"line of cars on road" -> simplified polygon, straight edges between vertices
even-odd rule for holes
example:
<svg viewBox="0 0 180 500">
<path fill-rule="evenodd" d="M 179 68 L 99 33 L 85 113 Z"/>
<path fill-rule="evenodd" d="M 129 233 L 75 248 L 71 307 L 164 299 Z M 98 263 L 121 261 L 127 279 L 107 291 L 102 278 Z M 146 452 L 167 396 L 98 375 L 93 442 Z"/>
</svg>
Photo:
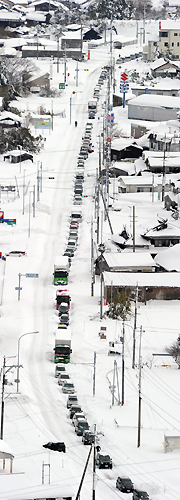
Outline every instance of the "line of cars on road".
<svg viewBox="0 0 180 500">
<path fill-rule="evenodd" d="M 121 492 L 126 493 L 132 493 L 132 500 L 149 500 L 149 496 L 147 492 L 136 488 L 134 488 L 134 484 L 133 483 L 129 477 L 119 476 L 118 477 L 116 481 L 116 488 L 120 490 Z"/>
<path fill-rule="evenodd" d="M 81 211 L 75 209 L 75 210 L 72 211 L 70 219 L 69 229 L 69 233 L 67 245 L 65 251 L 63 255 L 69 257 L 69 265 L 71 265 L 71 259 L 74 255 L 76 248 L 77 248 L 78 236 L 79 223 L 80 223 L 82 219 L 82 215 Z"/>
</svg>

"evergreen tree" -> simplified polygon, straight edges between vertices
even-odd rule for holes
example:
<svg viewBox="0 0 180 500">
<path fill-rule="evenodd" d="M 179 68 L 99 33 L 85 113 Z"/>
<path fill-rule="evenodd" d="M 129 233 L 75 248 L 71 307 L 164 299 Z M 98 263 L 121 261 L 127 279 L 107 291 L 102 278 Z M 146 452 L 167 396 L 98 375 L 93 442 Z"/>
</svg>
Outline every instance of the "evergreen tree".
<svg viewBox="0 0 180 500">
<path fill-rule="evenodd" d="M 121 318 L 122 319 L 126 319 L 131 313 L 131 302 L 124 289 L 121 291 L 115 290 L 112 296 L 112 305 L 110 302 L 109 307 L 107 312 L 107 316 L 113 319 L 117 319 Z"/>
</svg>

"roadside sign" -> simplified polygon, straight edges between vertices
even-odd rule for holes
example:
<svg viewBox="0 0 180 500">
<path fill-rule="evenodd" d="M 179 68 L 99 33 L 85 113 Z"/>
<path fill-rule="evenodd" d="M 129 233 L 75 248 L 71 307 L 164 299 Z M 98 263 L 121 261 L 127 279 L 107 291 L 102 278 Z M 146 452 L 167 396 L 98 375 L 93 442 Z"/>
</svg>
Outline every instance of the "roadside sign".
<svg viewBox="0 0 180 500">
<path fill-rule="evenodd" d="M 65 83 L 59 83 L 59 89 L 65 89 Z"/>
<path fill-rule="evenodd" d="M 4 219 L 4 222 L 8 224 L 9 225 L 17 224 L 16 223 L 16 219 Z"/>
<path fill-rule="evenodd" d="M 123 93 L 128 91 L 129 89 L 129 83 L 120 83 L 120 92 L 122 92 Z"/>
<path fill-rule="evenodd" d="M 38 278 L 39 276 L 39 274 L 33 273 L 26 273 L 26 275 L 25 276 L 29 278 Z"/>
<path fill-rule="evenodd" d="M 112 113 L 107 116 L 107 121 L 113 123 L 114 121 L 114 113 Z"/>
<path fill-rule="evenodd" d="M 105 140 L 110 143 L 111 142 L 111 138 L 109 137 Z"/>
<path fill-rule="evenodd" d="M 124 73 L 121 74 L 121 80 L 124 82 L 128 80 L 128 74 L 124 72 Z"/>
</svg>

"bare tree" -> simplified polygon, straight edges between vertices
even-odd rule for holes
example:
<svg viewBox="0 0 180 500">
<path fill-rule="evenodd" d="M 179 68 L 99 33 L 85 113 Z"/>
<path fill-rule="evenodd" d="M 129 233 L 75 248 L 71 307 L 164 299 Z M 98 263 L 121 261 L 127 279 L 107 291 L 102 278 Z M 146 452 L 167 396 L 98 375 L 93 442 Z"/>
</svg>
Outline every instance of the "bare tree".
<svg viewBox="0 0 180 500">
<path fill-rule="evenodd" d="M 177 364 L 178 364 L 178 369 L 180 369 L 180 335 L 179 335 L 177 340 L 172 344 L 168 347 L 165 348 L 166 352 L 172 356 Z"/>
</svg>

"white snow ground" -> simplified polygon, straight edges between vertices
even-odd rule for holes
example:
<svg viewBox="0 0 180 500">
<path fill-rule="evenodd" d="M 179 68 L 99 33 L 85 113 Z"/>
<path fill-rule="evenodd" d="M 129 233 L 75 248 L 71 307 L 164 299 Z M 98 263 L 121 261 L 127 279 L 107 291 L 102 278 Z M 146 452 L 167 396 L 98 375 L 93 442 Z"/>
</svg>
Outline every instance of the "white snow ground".
<svg viewBox="0 0 180 500">
<path fill-rule="evenodd" d="M 8 259 L 0 262 L 1 284 L 0 320 L 1 328 L 0 344 L 1 366 L 5 355 L 7 367 L 17 364 L 18 338 L 25 333 L 40 331 L 26 336 L 20 340 L 20 382 L 18 395 L 15 382 L 17 371 L 14 367 L 7 375 L 8 383 L 5 387 L 4 439 L 10 447 L 14 456 L 13 474 L 9 474 L 9 462 L 0 471 L 0 500 L 10 500 L 32 498 L 48 494 L 48 467 L 46 467 L 45 484 L 42 486 L 42 463 L 50 464 L 50 492 L 60 496 L 70 493 L 75 498 L 89 451 L 75 434 L 66 406 L 67 396 L 63 395 L 54 376 L 53 352 L 55 331 L 58 323 L 57 313 L 55 309 L 55 288 L 52 282 L 54 256 L 63 253 L 67 241 L 69 218 L 73 202 L 73 179 L 78 154 L 87 119 L 87 102 L 98 79 L 102 65 L 108 62 L 110 56 L 106 47 L 100 47 L 91 52 L 91 60 L 79 64 L 79 86 L 75 86 L 75 63 L 68 60 L 69 82 L 62 96 L 53 100 L 54 118 L 54 130 L 46 135 L 44 150 L 34 158 L 34 163 L 27 162 L 16 165 L 0 161 L 1 179 L 14 182 L 16 176 L 20 196 L 14 200 L 1 194 L 1 208 L 5 213 L 5 217 L 17 218 L 16 226 L 1 225 L 1 249 L 3 254 L 18 247 L 27 252 L 27 257 Z M 72 332 L 72 351 L 71 362 L 66 369 L 75 385 L 79 401 L 92 428 L 95 423 L 102 451 L 111 455 L 113 462 L 113 470 L 96 470 L 96 500 L 131 499 L 132 495 L 120 493 L 115 487 L 117 475 L 129 475 L 137 487 L 147 490 L 152 500 L 174 500 L 180 498 L 179 487 L 180 450 L 164 454 L 164 434 L 167 430 L 180 432 L 179 416 L 180 394 L 177 365 L 171 360 L 157 358 L 155 363 L 152 354 L 163 352 L 166 345 L 175 340 L 179 333 L 180 310 L 178 301 L 154 301 L 138 306 L 136 361 L 138 365 L 140 324 L 143 328 L 142 343 L 142 413 L 141 446 L 137 449 L 138 392 L 138 366 L 132 370 L 132 339 L 133 317 L 125 324 L 125 403 L 123 407 L 112 403 L 110 384 L 113 380 L 114 357 L 108 356 L 109 341 L 120 339 L 123 324 L 107 319 L 99 320 L 100 283 L 97 277 L 94 289 L 95 296 L 91 297 L 90 259 L 91 220 L 94 215 L 93 197 L 96 172 L 98 165 L 98 145 L 102 112 L 101 106 L 106 96 L 106 82 L 101 92 L 98 116 L 93 124 L 93 143 L 95 151 L 86 161 L 83 206 L 83 220 L 80 226 L 78 246 L 70 268 L 69 288 L 72 298 L 70 315 Z M 130 207 L 135 204 L 139 226 L 148 224 L 164 213 L 162 204 L 156 197 L 153 204 L 150 195 L 119 195 L 115 192 L 123 211 L 112 215 L 114 233 L 125 223 L 129 223 Z M 29 199 L 31 207 L 32 197 L 29 193 L 36 184 L 37 162 L 42 162 L 43 177 L 41 199 L 36 205 L 36 216 L 29 215 Z M 33 97 L 19 100 L 18 107 L 23 111 L 35 111 L 42 105 L 48 112 L 52 106 L 52 99 Z M 92 460 L 91 456 L 81 493 L 81 500 L 89 499 L 92 489 Z M 51 440 L 66 442 L 67 454 L 45 451 L 42 445 Z M 63 80 L 63 64 L 58 75 L 54 63 L 52 86 L 58 87 L 58 83 Z M 23 203 L 22 193 L 24 170 L 28 192 L 25 198 L 25 213 L 22 215 Z M 129 128 L 126 108 L 121 110 L 124 135 Z M 93 398 L 93 367 L 94 351 L 97 355 L 95 386 L 95 395 Z M 107 326 L 107 340 L 100 340 L 99 334 L 100 326 Z M 103 240 L 111 238 L 107 221 L 103 229 Z M 17 300 L 18 273 L 21 273 L 21 298 Z M 121 399 L 121 355 L 117 359 Z M 38 279 L 25 278 L 25 273 L 39 273 Z M 48 62 L 38 61 L 39 66 L 48 70 Z M 60 118 L 56 113 L 66 109 L 66 118 Z M 72 122 L 70 126 L 70 95 L 72 99 Z M 74 120 L 78 120 L 78 128 L 74 127 Z"/>
</svg>

